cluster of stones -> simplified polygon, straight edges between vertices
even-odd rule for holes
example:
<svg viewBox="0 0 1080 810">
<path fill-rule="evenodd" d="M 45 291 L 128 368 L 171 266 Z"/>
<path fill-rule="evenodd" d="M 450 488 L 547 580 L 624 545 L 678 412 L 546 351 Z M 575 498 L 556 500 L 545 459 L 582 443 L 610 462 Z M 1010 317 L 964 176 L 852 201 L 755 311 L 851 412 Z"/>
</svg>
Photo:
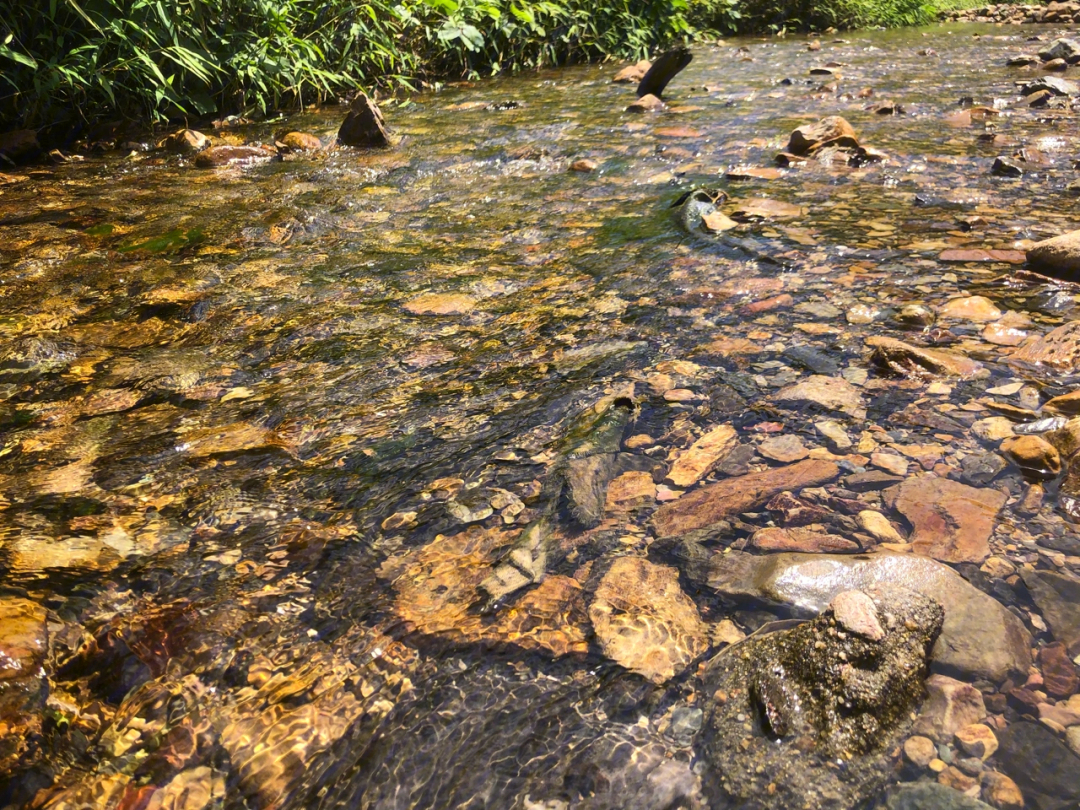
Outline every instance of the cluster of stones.
<svg viewBox="0 0 1080 810">
<path fill-rule="evenodd" d="M 1040 24 L 1080 22 L 1080 2 L 1051 2 L 1045 5 L 1002 3 L 971 8 L 945 11 L 941 14 L 942 19 L 952 21 L 1017 24 Z"/>
</svg>

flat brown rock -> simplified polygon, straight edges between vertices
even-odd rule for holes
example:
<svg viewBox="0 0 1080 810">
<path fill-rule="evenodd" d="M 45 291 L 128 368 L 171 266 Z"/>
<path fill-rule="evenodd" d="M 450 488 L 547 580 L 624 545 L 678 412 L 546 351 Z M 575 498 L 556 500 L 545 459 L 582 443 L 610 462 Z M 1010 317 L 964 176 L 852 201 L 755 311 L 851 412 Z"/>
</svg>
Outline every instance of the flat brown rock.
<svg viewBox="0 0 1080 810">
<path fill-rule="evenodd" d="M 763 198 L 756 198 L 742 201 L 737 205 L 731 213 L 731 218 L 737 221 L 743 222 L 766 219 L 787 219 L 799 217 L 804 213 L 800 206 L 780 201 Z"/>
<path fill-rule="evenodd" d="M 1028 259 L 1023 251 L 986 249 L 951 249 L 942 252 L 938 257 L 940 261 L 953 263 L 974 262 L 994 262 L 1016 264 L 1022 264 Z"/>
<path fill-rule="evenodd" d="M 1009 359 L 1009 363 L 1017 365 L 1043 367 L 1054 371 L 1071 373 L 1080 368 L 1080 321 L 1072 321 L 1056 328 L 1047 334 L 1017 350 Z"/>
<path fill-rule="evenodd" d="M 873 358 L 876 363 L 894 372 L 905 376 L 914 375 L 932 375 L 955 376 L 967 379 L 978 374 L 983 368 L 979 362 L 954 353 L 914 346 L 899 340 L 882 336 L 872 336 L 866 340 L 866 345 L 874 349 Z"/>
<path fill-rule="evenodd" d="M 793 465 L 729 479 L 703 487 L 675 501 L 663 504 L 653 516 L 653 526 L 659 538 L 677 537 L 699 531 L 707 531 L 722 521 L 765 504 L 773 497 L 783 491 L 797 491 L 810 486 L 819 486 L 835 480 L 841 471 L 835 463 L 816 460 L 806 460 Z"/>
<path fill-rule="evenodd" d="M 910 478 L 884 493 L 888 505 L 902 513 L 914 527 L 910 539 L 916 553 L 949 563 L 972 562 L 980 563 L 990 555 L 989 538 L 993 530 L 995 517 L 1006 501 L 1006 496 L 999 491 L 991 489 L 978 489 L 947 479 L 935 477 Z"/>
<path fill-rule="evenodd" d="M 667 477 L 676 487 L 687 487 L 696 483 L 702 478 L 738 444 L 737 432 L 729 425 L 722 425 L 711 430 L 695 441 L 691 447 L 681 453 L 673 464 Z"/>
<path fill-rule="evenodd" d="M 683 670 L 709 647 L 709 632 L 692 601 L 680 589 L 677 569 L 659 565 L 639 557 L 621 557 L 615 561 L 599 583 L 589 613 L 600 646 L 610 659 L 660 685 Z"/>
<path fill-rule="evenodd" d="M 820 375 L 814 375 L 806 379 L 785 388 L 775 394 L 774 399 L 782 403 L 813 403 L 827 410 L 841 412 L 861 419 L 866 415 L 862 397 L 858 389 L 843 378 Z"/>
<path fill-rule="evenodd" d="M 802 528 L 787 528 L 769 527 L 755 531 L 746 546 L 758 551 L 767 552 L 856 552 L 860 550 L 859 544 L 840 536 Z"/>
<path fill-rule="evenodd" d="M 801 126 L 794 130 L 791 135 L 785 151 L 794 155 L 801 156 L 808 155 L 828 144 L 834 144 L 849 140 L 853 146 L 857 146 L 856 134 L 851 124 L 841 117 L 837 116 L 829 116 L 815 123 Z"/>
<path fill-rule="evenodd" d="M 465 314 L 473 309 L 477 301 L 474 297 L 463 294 L 453 293 L 426 293 L 418 296 L 406 302 L 402 307 L 407 311 L 416 315 L 450 315 Z"/>
</svg>

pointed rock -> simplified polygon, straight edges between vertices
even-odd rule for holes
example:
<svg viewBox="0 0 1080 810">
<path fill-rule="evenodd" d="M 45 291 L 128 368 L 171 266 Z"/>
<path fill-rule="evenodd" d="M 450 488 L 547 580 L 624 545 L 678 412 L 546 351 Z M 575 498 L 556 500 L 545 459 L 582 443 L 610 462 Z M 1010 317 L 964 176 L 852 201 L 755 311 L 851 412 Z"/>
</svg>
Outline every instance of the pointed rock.
<svg viewBox="0 0 1080 810">
<path fill-rule="evenodd" d="M 351 104 L 350 109 L 339 130 L 337 140 L 340 145 L 370 148 L 384 148 L 392 146 L 392 139 L 377 104 L 365 94 L 361 92 Z"/>
<path fill-rule="evenodd" d="M 663 54 L 653 63 L 640 82 L 637 89 L 637 96 L 640 98 L 647 95 L 661 97 L 665 88 L 672 78 L 684 69 L 692 60 L 692 55 L 687 48 L 677 48 Z"/>
</svg>

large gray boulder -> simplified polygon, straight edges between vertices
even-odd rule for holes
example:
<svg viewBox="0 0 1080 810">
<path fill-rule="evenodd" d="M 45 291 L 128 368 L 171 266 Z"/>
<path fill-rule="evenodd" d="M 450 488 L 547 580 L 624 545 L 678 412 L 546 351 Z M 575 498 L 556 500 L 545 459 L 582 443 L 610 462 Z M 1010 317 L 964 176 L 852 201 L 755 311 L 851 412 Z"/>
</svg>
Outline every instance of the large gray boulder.
<svg viewBox="0 0 1080 810">
<path fill-rule="evenodd" d="M 932 667 L 935 671 L 970 679 L 985 678 L 998 684 L 1011 674 L 1025 677 L 1031 662 L 1031 637 L 1018 618 L 990 596 L 975 588 L 944 564 L 917 555 L 880 552 L 865 555 L 785 554 L 758 556 L 737 552 L 716 555 L 689 567 L 690 577 L 727 596 L 759 599 L 816 614 L 823 610 L 840 591 L 890 585 L 902 586 L 936 599 L 945 610 L 944 626 L 932 652 Z"/>
</svg>

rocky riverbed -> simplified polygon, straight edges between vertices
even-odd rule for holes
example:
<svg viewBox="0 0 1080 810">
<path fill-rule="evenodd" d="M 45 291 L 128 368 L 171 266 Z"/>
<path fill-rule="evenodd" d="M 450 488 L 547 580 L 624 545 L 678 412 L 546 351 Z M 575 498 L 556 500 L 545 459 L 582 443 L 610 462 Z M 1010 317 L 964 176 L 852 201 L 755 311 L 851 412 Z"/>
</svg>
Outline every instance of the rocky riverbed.
<svg viewBox="0 0 1080 810">
<path fill-rule="evenodd" d="M 934 30 L 848 34 L 842 39 L 733 41 L 694 50 L 692 62 L 644 105 L 608 65 L 454 87 L 383 109 L 379 147 L 330 147 L 346 110 L 327 110 L 264 126 L 234 121 L 144 142 L 115 138 L 0 174 L 0 701 L 0 806 L 6 809 L 569 808 L 1074 808 L 1080 797 L 1080 305 L 1074 237 L 1035 246 L 1078 229 L 1073 192 L 1080 147 L 1066 28 L 950 24 Z"/>
</svg>

